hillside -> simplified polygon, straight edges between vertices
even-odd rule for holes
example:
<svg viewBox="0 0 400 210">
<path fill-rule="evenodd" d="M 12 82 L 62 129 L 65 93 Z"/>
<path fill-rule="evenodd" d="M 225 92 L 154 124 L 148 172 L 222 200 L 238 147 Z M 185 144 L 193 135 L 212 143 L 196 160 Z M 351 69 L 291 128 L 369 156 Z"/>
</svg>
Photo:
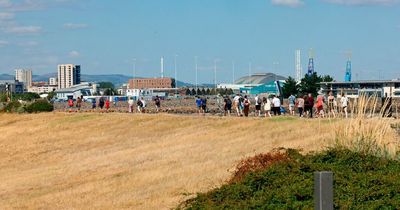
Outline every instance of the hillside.
<svg viewBox="0 0 400 210">
<path fill-rule="evenodd" d="M 332 126 L 326 121 L 312 121 L 294 118 L 257 119 L 155 115 L 103 114 L 83 114 L 49 113 L 33 115 L 0 115 L 0 128 L 2 132 L 0 139 L 1 150 L 0 155 L 0 209 L 33 209 L 64 208 L 81 209 L 90 206 L 95 209 L 120 209 L 124 208 L 147 209 L 167 209 L 176 207 L 179 203 L 199 192 L 205 192 L 225 182 L 230 176 L 236 164 L 243 158 L 279 147 L 303 148 L 306 150 L 317 150 L 327 145 L 326 139 L 332 139 Z"/>
</svg>

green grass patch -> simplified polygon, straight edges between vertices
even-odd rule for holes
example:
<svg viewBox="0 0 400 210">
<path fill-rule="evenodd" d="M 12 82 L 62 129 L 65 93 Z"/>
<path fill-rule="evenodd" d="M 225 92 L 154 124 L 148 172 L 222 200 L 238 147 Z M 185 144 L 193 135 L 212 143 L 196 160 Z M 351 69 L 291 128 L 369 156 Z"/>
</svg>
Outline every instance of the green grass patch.
<svg viewBox="0 0 400 210">
<path fill-rule="evenodd" d="M 334 209 L 400 209 L 400 161 L 392 160 L 336 148 L 316 154 L 301 155 L 298 151 L 289 150 L 262 155 L 243 161 L 239 165 L 232 179 L 219 188 L 206 193 L 200 193 L 194 198 L 180 205 L 177 209 L 313 209 L 313 174 L 317 171 L 334 171 Z"/>
</svg>

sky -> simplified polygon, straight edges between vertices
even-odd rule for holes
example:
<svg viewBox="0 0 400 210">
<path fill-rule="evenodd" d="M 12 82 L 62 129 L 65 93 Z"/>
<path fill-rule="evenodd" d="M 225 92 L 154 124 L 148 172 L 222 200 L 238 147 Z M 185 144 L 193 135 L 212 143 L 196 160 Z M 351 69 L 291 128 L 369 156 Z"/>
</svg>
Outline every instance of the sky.
<svg viewBox="0 0 400 210">
<path fill-rule="evenodd" d="M 315 56 L 315 69 L 318 73 L 331 75 L 338 81 L 343 81 L 348 52 L 352 51 L 353 79 L 389 79 L 400 78 L 400 0 L 84 0 L 0 0 L 0 73 L 13 74 L 15 68 L 31 68 L 36 75 L 57 72 L 57 64 L 66 63 L 81 64 L 82 74 L 118 74 L 133 75 L 135 66 L 137 76 L 146 77 L 160 77 L 160 59 L 163 55 L 165 62 L 165 75 L 174 77 L 175 63 L 176 58 L 178 80 L 195 83 L 195 56 L 198 62 L 198 81 L 202 83 L 214 83 L 214 66 L 217 66 L 217 83 L 226 83 L 250 73 L 272 72 L 285 76 L 295 76 L 295 50 L 300 49 L 302 53 L 302 65 L 304 74 L 307 69 L 309 49 L 313 49 Z"/>
</svg>

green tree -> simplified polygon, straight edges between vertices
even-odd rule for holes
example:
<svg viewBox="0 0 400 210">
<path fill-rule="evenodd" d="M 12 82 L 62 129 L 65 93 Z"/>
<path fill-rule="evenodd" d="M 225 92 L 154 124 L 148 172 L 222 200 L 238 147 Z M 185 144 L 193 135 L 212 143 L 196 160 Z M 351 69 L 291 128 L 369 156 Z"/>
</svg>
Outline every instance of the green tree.
<svg viewBox="0 0 400 210">
<path fill-rule="evenodd" d="M 188 96 L 193 94 L 192 93 L 190 89 L 186 89 L 186 90 L 185 94 Z"/>
<path fill-rule="evenodd" d="M 35 93 L 31 93 L 27 92 L 29 93 L 15 94 L 14 94 L 12 98 L 15 102 L 17 100 L 28 101 L 34 101 L 32 100 L 38 99 L 40 98 L 39 94 Z"/>
<path fill-rule="evenodd" d="M 226 94 L 228 95 L 232 95 L 234 93 L 232 89 L 230 88 L 231 89 L 227 89 Z"/>
<path fill-rule="evenodd" d="M 332 77 L 329 75 L 325 75 L 321 77 L 321 82 L 330 82 L 334 81 L 333 77 Z"/>
<path fill-rule="evenodd" d="M 320 83 L 323 82 L 329 82 L 333 81 L 333 79 L 330 75 L 318 76 L 317 73 L 315 73 L 310 76 L 306 75 L 305 76 L 301 81 L 300 85 L 299 86 L 300 93 L 304 94 L 311 93 L 314 95 L 318 95 L 317 94 L 320 89 Z"/>
<path fill-rule="evenodd" d="M 115 87 L 113 83 L 111 82 L 100 82 L 98 83 L 99 87 L 99 88 L 104 89 L 114 89 Z"/>
<path fill-rule="evenodd" d="M 294 78 L 293 78 L 289 76 L 282 88 L 283 94 L 284 97 L 287 98 L 292 94 L 295 95 L 297 95 L 299 91 L 299 86 Z"/>
<path fill-rule="evenodd" d="M 193 88 L 191 91 L 191 95 L 195 96 L 196 95 L 197 95 L 196 89 Z"/>
<path fill-rule="evenodd" d="M 205 96 L 206 95 L 210 95 L 211 93 L 210 89 L 208 88 L 207 88 Z"/>
<path fill-rule="evenodd" d="M 52 92 L 48 93 L 47 99 L 50 101 L 51 100 L 56 96 L 56 94 L 53 90 Z"/>
</svg>

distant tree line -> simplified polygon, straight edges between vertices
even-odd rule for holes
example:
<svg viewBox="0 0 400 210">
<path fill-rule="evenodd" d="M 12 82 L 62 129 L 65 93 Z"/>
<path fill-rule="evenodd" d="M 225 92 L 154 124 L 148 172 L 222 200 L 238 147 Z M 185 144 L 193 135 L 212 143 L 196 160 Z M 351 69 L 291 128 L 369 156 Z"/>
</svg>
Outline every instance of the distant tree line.
<svg viewBox="0 0 400 210">
<path fill-rule="evenodd" d="M 285 81 L 285 83 L 282 88 L 283 96 L 286 98 L 290 96 L 291 94 L 296 95 L 302 95 L 310 93 L 314 95 L 317 95 L 318 91 L 319 91 L 321 86 L 320 85 L 321 82 L 332 82 L 333 80 L 332 76 L 326 75 L 322 76 L 317 74 L 318 73 L 314 73 L 311 75 L 305 75 L 303 79 L 302 78 L 299 84 L 294 78 L 290 77 Z"/>
</svg>

